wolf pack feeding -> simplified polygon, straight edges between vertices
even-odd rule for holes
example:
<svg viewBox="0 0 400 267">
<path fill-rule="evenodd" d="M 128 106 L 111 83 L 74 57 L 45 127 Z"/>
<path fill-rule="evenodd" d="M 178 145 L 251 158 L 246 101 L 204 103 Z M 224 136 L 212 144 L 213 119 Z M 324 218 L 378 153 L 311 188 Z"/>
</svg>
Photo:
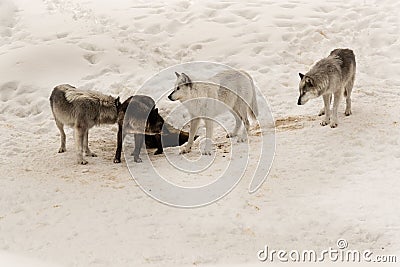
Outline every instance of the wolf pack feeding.
<svg viewBox="0 0 400 267">
<path fill-rule="evenodd" d="M 214 117 L 226 111 L 230 111 L 234 116 L 236 123 L 232 132 L 227 135 L 228 139 L 237 136 L 237 142 L 245 142 L 250 126 L 249 118 L 256 120 L 259 115 L 255 87 L 252 77 L 244 71 L 226 70 L 220 72 L 212 77 L 206 82 L 198 82 L 187 74 L 175 72 L 176 78 L 174 89 L 168 97 L 172 101 L 180 101 L 187 109 L 191 117 L 189 133 L 174 128 L 166 124 L 156 108 L 156 103 L 151 97 L 143 95 L 134 95 L 121 103 L 119 97 L 115 98 L 95 91 L 81 90 L 67 84 L 59 85 L 54 88 L 50 97 L 50 105 L 57 126 L 60 132 L 61 142 L 59 153 L 66 152 L 66 136 L 64 130 L 65 125 L 73 128 L 77 159 L 78 164 L 88 164 L 83 155 L 97 157 L 89 148 L 88 143 L 89 129 L 96 125 L 118 123 L 117 147 L 113 163 L 121 163 L 122 145 L 126 134 L 134 134 L 135 146 L 132 154 L 135 162 L 141 162 L 140 153 L 143 144 L 152 148 L 157 148 L 155 154 L 163 154 L 163 147 L 186 145 L 181 148 L 180 153 L 190 153 L 200 122 L 204 120 L 206 128 L 206 142 L 202 154 L 211 156 Z M 303 105 L 311 99 L 322 96 L 324 105 L 318 116 L 326 115 L 320 125 L 325 126 L 329 124 L 331 128 L 336 128 L 338 124 L 337 114 L 340 101 L 344 95 L 346 99 L 346 105 L 345 116 L 351 115 L 351 95 L 355 78 L 356 66 L 355 55 L 351 49 L 334 49 L 329 56 L 319 61 L 305 74 L 299 73 L 300 79 L 298 105 Z M 333 94 L 333 109 L 330 108 Z M 243 125 L 243 131 L 238 132 Z"/>
</svg>

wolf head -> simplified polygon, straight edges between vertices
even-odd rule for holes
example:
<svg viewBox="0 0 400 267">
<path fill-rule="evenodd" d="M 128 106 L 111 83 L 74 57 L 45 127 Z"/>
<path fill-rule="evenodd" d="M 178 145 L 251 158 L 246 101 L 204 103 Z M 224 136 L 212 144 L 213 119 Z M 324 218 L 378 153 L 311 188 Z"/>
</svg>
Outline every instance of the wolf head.
<svg viewBox="0 0 400 267">
<path fill-rule="evenodd" d="M 304 105 L 308 100 L 319 97 L 320 96 L 319 92 L 319 88 L 315 86 L 315 82 L 313 78 L 309 76 L 299 73 L 301 80 L 299 84 L 299 90 L 300 96 L 299 96 L 297 104 L 300 105 Z"/>
<path fill-rule="evenodd" d="M 120 99 L 119 97 L 115 98 L 111 96 L 105 96 L 104 99 L 100 99 L 99 119 L 99 123 L 106 124 L 112 124 L 116 123 L 118 117 L 118 113 L 121 105 Z"/>
<path fill-rule="evenodd" d="M 147 119 L 146 132 L 153 133 L 161 133 L 164 123 L 164 119 L 160 116 L 158 112 L 158 108 L 153 108 L 150 112 L 150 113 Z"/>
<path fill-rule="evenodd" d="M 175 101 L 178 100 L 182 102 L 189 99 L 190 97 L 190 91 L 192 88 L 193 84 L 190 78 L 184 73 L 180 74 L 176 72 L 175 72 L 177 79 L 175 85 L 174 90 L 168 97 L 171 101 Z"/>
</svg>

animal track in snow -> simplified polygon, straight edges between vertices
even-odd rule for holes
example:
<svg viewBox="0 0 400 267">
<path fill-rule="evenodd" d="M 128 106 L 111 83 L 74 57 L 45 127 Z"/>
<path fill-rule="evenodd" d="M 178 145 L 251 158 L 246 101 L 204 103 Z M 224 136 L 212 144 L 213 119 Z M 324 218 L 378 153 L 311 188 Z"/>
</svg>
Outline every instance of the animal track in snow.
<svg viewBox="0 0 400 267">
<path fill-rule="evenodd" d="M 85 60 L 86 60 L 91 64 L 95 64 L 99 62 L 99 56 L 96 54 L 86 54 L 83 56 Z"/>
<path fill-rule="evenodd" d="M 13 98 L 14 95 L 18 88 L 19 83 L 16 81 L 12 81 L 4 84 L 0 87 L 0 101 L 6 102 L 7 101 Z"/>
</svg>

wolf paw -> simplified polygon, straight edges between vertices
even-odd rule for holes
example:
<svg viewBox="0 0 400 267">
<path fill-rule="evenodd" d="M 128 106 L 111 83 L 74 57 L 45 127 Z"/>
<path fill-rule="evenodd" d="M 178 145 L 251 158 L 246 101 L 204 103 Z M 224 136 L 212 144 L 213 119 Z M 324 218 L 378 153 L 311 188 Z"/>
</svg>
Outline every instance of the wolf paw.
<svg viewBox="0 0 400 267">
<path fill-rule="evenodd" d="M 325 115 L 325 110 L 323 107 L 318 114 L 318 116 L 322 116 Z"/>
<path fill-rule="evenodd" d="M 62 148 L 62 146 L 58 151 L 58 153 L 62 153 L 66 152 L 66 148 Z"/>
<path fill-rule="evenodd" d="M 331 122 L 330 125 L 331 128 L 336 128 L 338 125 L 339 124 L 335 122 Z"/>
<path fill-rule="evenodd" d="M 205 149 L 202 151 L 202 155 L 211 155 L 211 149 Z"/>
<path fill-rule="evenodd" d="M 97 157 L 97 154 L 94 153 L 89 151 L 89 152 L 84 153 L 87 155 L 85 156 L 93 157 Z"/>
<path fill-rule="evenodd" d="M 325 126 L 329 124 L 329 121 L 323 120 L 320 124 L 321 126 Z"/>
<path fill-rule="evenodd" d="M 112 162 L 117 163 L 121 163 L 121 159 L 114 158 L 114 161 Z"/>
<path fill-rule="evenodd" d="M 351 110 L 346 110 L 345 112 L 345 116 L 349 116 L 353 114 L 352 113 Z"/>
<path fill-rule="evenodd" d="M 88 164 L 88 161 L 87 161 L 83 159 L 82 160 L 78 160 L 78 164 L 84 165 Z"/>
<path fill-rule="evenodd" d="M 163 153 L 163 150 L 157 149 L 154 154 L 154 155 L 158 155 Z"/>
<path fill-rule="evenodd" d="M 184 147 L 182 149 L 181 147 L 179 154 L 186 154 L 191 152 L 191 148 L 189 147 L 190 148 Z"/>
<path fill-rule="evenodd" d="M 238 143 L 243 143 L 247 141 L 247 138 L 242 136 L 243 137 L 238 137 L 237 142 Z"/>
<path fill-rule="evenodd" d="M 139 163 L 143 162 L 141 161 L 143 160 L 139 157 L 134 157 L 134 162 Z"/>
<path fill-rule="evenodd" d="M 237 134 L 232 133 L 228 133 L 226 136 L 226 138 L 232 138 L 237 136 Z"/>
</svg>

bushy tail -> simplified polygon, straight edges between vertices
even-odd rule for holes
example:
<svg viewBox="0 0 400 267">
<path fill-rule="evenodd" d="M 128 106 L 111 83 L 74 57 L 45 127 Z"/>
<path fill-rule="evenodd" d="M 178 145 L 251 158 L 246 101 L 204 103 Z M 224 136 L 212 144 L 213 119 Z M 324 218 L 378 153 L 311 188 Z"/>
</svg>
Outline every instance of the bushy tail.
<svg viewBox="0 0 400 267">
<path fill-rule="evenodd" d="M 246 71 L 242 70 L 240 71 L 243 75 L 247 76 L 251 83 L 251 87 L 252 95 L 251 103 L 246 103 L 250 106 L 248 106 L 250 115 L 251 116 L 253 120 L 255 120 L 259 113 L 257 101 L 256 92 L 256 88 L 252 77 Z"/>
<path fill-rule="evenodd" d="M 256 88 L 254 82 L 252 78 L 248 73 L 244 72 L 249 78 L 250 79 L 252 88 L 251 87 L 252 93 L 252 99 L 250 104 L 249 102 L 250 108 L 250 115 L 254 121 L 259 114 L 258 106 L 257 101 L 256 92 Z"/>
</svg>

